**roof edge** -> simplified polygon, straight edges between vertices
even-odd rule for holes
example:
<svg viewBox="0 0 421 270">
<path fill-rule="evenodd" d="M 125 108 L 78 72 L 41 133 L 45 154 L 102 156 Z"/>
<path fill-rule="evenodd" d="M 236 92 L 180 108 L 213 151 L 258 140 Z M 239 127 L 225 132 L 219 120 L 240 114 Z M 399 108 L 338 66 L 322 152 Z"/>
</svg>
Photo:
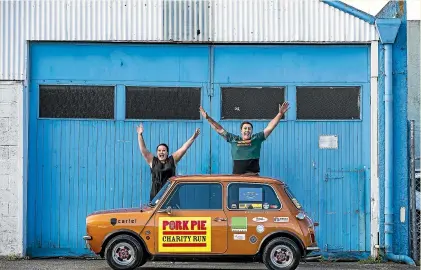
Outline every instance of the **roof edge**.
<svg viewBox="0 0 421 270">
<path fill-rule="evenodd" d="M 376 17 L 372 15 L 358 9 L 354 7 L 337 0 L 319 0 L 324 3 L 340 10 L 360 19 L 372 25 L 376 24 L 375 23 Z"/>
</svg>

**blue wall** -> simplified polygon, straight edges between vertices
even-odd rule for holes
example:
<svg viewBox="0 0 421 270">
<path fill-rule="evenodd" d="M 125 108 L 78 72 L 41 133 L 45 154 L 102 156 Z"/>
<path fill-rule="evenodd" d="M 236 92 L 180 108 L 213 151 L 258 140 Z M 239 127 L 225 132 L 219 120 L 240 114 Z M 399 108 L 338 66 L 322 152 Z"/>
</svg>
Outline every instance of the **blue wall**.
<svg viewBox="0 0 421 270">
<path fill-rule="evenodd" d="M 396 17 L 400 18 L 402 22 L 393 47 L 393 108 L 394 122 L 393 126 L 394 132 L 394 177 L 393 181 L 394 185 L 394 234 L 393 249 L 395 254 L 409 254 L 409 185 L 408 159 L 407 96 L 408 91 L 407 80 L 407 34 L 406 5 L 405 1 L 392 1 L 386 5 L 378 15 L 379 18 L 392 18 Z M 379 158 L 380 202 L 380 245 L 384 248 L 384 193 L 385 169 L 384 164 L 385 146 L 385 124 L 384 88 L 385 84 L 384 69 L 384 52 L 383 45 L 379 44 L 379 82 L 378 86 L 379 114 Z M 400 208 L 405 206 L 406 212 L 406 216 L 404 224 L 400 222 Z"/>
<path fill-rule="evenodd" d="M 291 109 L 263 146 L 261 166 L 262 175 L 276 177 L 288 183 L 307 211 L 321 224 L 318 228 L 317 240 L 325 252 L 369 252 L 370 182 L 369 158 L 370 118 L 369 100 L 370 88 L 369 46 L 325 46 L 212 46 L 189 45 L 165 45 L 54 43 L 32 43 L 30 50 L 30 126 L 28 200 L 28 246 L 30 255 L 65 255 L 86 253 L 81 237 L 84 232 L 84 218 L 87 213 L 104 208 L 135 207 L 148 199 L 150 184 L 150 170 L 138 151 L 135 127 L 138 121 L 124 120 L 124 89 L 125 85 L 166 86 L 202 86 L 202 104 L 229 132 L 238 133 L 239 120 L 220 120 L 221 100 L 220 88 L 224 86 L 286 86 L 286 98 L 291 104 Z M 202 134 L 178 166 L 178 174 L 211 173 L 230 173 L 232 164 L 228 145 L 202 119 L 192 121 L 143 119 L 146 131 L 145 140 L 151 152 L 159 142 L 169 142 L 172 151 L 181 146 L 197 127 L 202 128 Z M 75 84 L 116 85 L 117 120 L 99 120 L 38 119 L 38 87 L 43 84 Z M 296 121 L 296 87 L 304 85 L 319 86 L 361 86 L 361 119 L 344 121 Z M 318 148 L 318 135 L 331 134 L 339 136 L 339 150 L 323 150 Z M 253 121 L 256 132 L 264 128 L 270 120 Z"/>
</svg>

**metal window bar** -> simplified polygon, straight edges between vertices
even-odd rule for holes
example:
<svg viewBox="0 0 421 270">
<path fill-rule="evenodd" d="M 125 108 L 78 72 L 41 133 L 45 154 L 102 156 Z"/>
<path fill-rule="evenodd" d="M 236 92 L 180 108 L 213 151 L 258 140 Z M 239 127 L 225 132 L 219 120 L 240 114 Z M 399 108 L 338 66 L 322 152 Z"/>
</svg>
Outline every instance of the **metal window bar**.
<svg viewBox="0 0 421 270">
<path fill-rule="evenodd" d="M 409 145 L 410 185 L 410 215 L 411 245 L 411 256 L 418 265 L 420 262 L 420 246 L 421 242 L 420 235 L 420 195 L 420 180 L 421 176 L 420 169 L 415 168 L 415 161 L 421 158 L 415 156 L 415 121 L 410 119 L 409 124 Z"/>
</svg>

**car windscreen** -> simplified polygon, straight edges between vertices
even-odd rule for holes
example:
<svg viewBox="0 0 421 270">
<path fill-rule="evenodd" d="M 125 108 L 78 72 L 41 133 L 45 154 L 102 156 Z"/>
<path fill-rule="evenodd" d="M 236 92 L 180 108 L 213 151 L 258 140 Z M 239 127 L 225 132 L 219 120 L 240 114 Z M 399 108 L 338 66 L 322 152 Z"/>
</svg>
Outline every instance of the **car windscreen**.
<svg viewBox="0 0 421 270">
<path fill-rule="evenodd" d="M 171 182 L 169 181 L 168 180 L 156 195 L 151 201 L 149 204 L 149 206 L 153 207 L 157 205 L 155 204 L 158 204 L 161 199 L 161 198 L 166 191 L 171 185 Z"/>
<path fill-rule="evenodd" d="M 288 196 L 296 207 L 297 209 L 301 209 L 302 207 L 292 192 L 289 188 L 290 187 L 285 187 L 285 191 Z"/>
</svg>

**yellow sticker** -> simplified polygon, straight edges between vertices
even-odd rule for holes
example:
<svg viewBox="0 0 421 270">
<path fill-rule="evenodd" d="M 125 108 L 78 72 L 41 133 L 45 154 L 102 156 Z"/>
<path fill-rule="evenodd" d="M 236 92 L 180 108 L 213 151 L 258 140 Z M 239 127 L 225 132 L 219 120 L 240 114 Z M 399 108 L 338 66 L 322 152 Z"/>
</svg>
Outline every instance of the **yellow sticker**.
<svg viewBox="0 0 421 270">
<path fill-rule="evenodd" d="M 211 217 L 159 217 L 159 252 L 178 253 L 190 253 L 211 252 Z"/>
</svg>

